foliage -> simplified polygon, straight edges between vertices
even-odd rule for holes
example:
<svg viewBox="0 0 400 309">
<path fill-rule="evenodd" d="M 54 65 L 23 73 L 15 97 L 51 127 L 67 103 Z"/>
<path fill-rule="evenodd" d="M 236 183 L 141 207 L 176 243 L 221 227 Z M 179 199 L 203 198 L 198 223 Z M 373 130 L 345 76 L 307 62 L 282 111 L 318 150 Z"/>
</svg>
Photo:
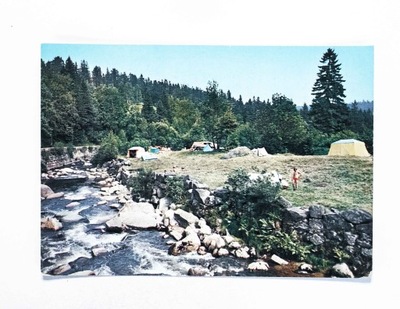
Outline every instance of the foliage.
<svg viewBox="0 0 400 309">
<path fill-rule="evenodd" d="M 56 142 L 54 145 L 53 150 L 55 155 L 59 156 L 63 155 L 65 151 L 65 147 L 64 143 L 60 142 Z"/>
<path fill-rule="evenodd" d="M 304 245 L 299 241 L 296 232 L 289 234 L 282 231 L 270 231 L 263 229 L 267 226 L 265 222 L 263 222 L 260 232 L 259 238 L 263 241 L 264 245 L 263 249 L 268 252 L 274 252 L 274 253 L 287 258 L 294 259 L 301 261 L 305 260 L 310 252 L 311 246 Z"/>
<path fill-rule="evenodd" d="M 173 177 L 170 177 L 166 178 L 166 193 L 165 191 L 166 196 L 171 198 L 174 202 L 180 204 L 185 205 L 187 201 L 187 194 L 184 186 L 183 177 L 177 176 Z"/>
<path fill-rule="evenodd" d="M 333 251 L 334 256 L 338 261 L 339 263 L 346 262 L 352 257 L 349 254 L 342 250 L 338 248 L 335 248 L 331 251 Z"/>
<path fill-rule="evenodd" d="M 320 61 L 322 64 L 319 68 L 318 78 L 317 79 L 312 90 L 312 94 L 314 97 L 310 111 L 311 121 L 315 128 L 325 133 L 331 134 L 332 133 L 343 130 L 348 127 L 349 121 L 349 110 L 347 106 L 344 102 L 345 97 L 343 84 L 345 81 L 340 73 L 341 68 L 341 64 L 338 63 L 337 56 L 334 50 L 329 48 L 323 55 Z"/>
<path fill-rule="evenodd" d="M 138 200 L 139 198 L 143 198 L 150 199 L 152 195 L 155 182 L 154 172 L 150 169 L 143 168 L 138 171 L 136 175 L 132 175 L 128 178 L 127 182 L 127 186 L 131 189 L 132 198 Z"/>
<path fill-rule="evenodd" d="M 98 144 L 112 131 L 118 135 L 119 142 L 118 149 L 120 153 L 125 152 L 127 147 L 139 145 L 145 147 L 160 145 L 177 149 L 190 147 L 194 141 L 210 140 L 225 148 L 244 146 L 251 148 L 265 147 L 269 153 L 318 154 L 325 154 L 329 137 L 341 132 L 354 132 L 359 139 L 364 141 L 369 152 L 373 154 L 373 110 L 361 110 L 355 101 L 349 109 L 343 102 L 345 89 L 341 85 L 344 81 L 340 73 L 340 67 L 335 52 L 329 49 L 321 60 L 320 71 L 312 92 L 315 97 L 309 109 L 306 104 L 299 112 L 291 100 L 282 94 L 272 94 L 272 102 L 255 97 L 244 103 L 241 96 L 236 100 L 229 90 L 225 92 L 219 88 L 216 81 L 209 81 L 205 90 L 172 83 L 167 80 L 156 81 L 129 73 L 121 73 L 115 68 L 106 69 L 95 66 L 91 71 L 88 64 L 84 59 L 78 65 L 69 57 L 65 60 L 58 56 L 47 62 L 41 61 L 41 147 L 51 147 L 58 143 L 78 145 Z"/>
<path fill-rule="evenodd" d="M 100 165 L 106 162 L 117 158 L 118 154 L 119 139 L 118 138 L 114 133 L 110 132 L 102 141 L 100 146 L 97 152 L 93 157 L 91 162 L 95 165 Z"/>
<path fill-rule="evenodd" d="M 281 216 L 281 210 L 272 204 L 278 195 L 280 188 L 279 184 L 275 184 L 270 181 L 269 177 L 261 177 L 251 181 L 249 174 L 243 169 L 235 169 L 228 177 L 226 183 L 226 187 L 229 191 L 229 198 L 221 209 L 221 217 L 224 218 L 224 223 L 228 229 L 233 234 L 244 239 L 249 244 L 253 246 L 258 250 L 262 250 L 264 245 L 258 236 L 262 228 L 266 227 L 261 225 L 266 222 L 273 228 L 275 220 L 279 220 Z"/>
<path fill-rule="evenodd" d="M 68 156 L 71 158 L 73 158 L 73 155 L 74 147 L 72 143 L 68 143 L 66 148 Z"/>
</svg>

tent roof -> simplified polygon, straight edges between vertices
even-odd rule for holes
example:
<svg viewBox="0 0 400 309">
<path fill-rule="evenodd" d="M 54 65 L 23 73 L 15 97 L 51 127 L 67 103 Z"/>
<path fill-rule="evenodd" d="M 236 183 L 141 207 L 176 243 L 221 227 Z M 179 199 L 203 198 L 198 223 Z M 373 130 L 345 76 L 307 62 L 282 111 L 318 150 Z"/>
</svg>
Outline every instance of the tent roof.
<svg viewBox="0 0 400 309">
<path fill-rule="evenodd" d="M 356 143 L 362 143 L 361 141 L 354 139 L 343 139 L 339 140 L 335 142 L 331 143 L 334 144 L 341 144 Z"/>
<path fill-rule="evenodd" d="M 139 146 L 134 146 L 136 147 L 132 147 L 127 150 L 144 150 L 144 148 Z"/>
</svg>

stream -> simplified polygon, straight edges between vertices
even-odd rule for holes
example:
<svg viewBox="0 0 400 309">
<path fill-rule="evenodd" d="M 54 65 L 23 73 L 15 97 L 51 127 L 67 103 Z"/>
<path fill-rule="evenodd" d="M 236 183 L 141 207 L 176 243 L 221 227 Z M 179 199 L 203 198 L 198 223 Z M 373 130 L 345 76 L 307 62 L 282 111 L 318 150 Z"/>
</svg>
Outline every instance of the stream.
<svg viewBox="0 0 400 309">
<path fill-rule="evenodd" d="M 209 253 L 202 255 L 195 253 L 189 253 L 178 256 L 169 255 L 167 242 L 170 238 L 165 239 L 161 231 L 153 230 L 136 230 L 132 232 L 115 233 L 107 232 L 105 228 L 105 222 L 118 214 L 118 210 L 110 207 L 113 201 L 108 201 L 104 204 L 100 203 L 100 189 L 84 183 L 80 184 L 53 188 L 55 192 L 64 192 L 64 196 L 60 198 L 41 200 L 41 217 L 55 217 L 62 223 L 63 227 L 57 231 L 42 229 L 41 236 L 41 270 L 44 275 L 57 275 L 56 269 L 63 266 L 68 265 L 67 270 L 62 272 L 62 276 L 84 271 L 91 271 L 93 275 L 101 276 L 106 275 L 112 276 L 123 275 L 147 275 L 186 276 L 190 268 L 198 266 L 208 268 L 212 275 L 239 276 L 251 275 L 245 269 L 249 262 L 232 256 L 215 258 Z M 99 250 L 100 254 L 94 254 L 95 249 Z M 270 272 L 264 276 L 273 276 Z M 71 202 L 75 206 L 68 206 Z"/>
</svg>

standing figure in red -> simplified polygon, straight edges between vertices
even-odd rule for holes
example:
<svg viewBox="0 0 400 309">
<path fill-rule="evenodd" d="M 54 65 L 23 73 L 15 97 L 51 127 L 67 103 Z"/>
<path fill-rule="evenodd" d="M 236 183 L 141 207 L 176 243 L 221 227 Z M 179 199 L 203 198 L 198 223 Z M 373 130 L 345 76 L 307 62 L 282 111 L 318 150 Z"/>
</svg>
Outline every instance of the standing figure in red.
<svg viewBox="0 0 400 309">
<path fill-rule="evenodd" d="M 300 178 L 301 174 L 297 169 L 296 167 L 293 167 L 292 182 L 293 190 L 297 190 L 298 186 L 298 182 Z"/>
</svg>

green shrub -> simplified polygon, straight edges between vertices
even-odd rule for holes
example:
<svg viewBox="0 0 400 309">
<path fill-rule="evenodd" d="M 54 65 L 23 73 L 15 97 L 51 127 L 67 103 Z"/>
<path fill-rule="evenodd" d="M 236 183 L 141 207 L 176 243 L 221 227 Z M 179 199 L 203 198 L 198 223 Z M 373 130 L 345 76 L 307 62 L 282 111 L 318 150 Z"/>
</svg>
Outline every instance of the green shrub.
<svg viewBox="0 0 400 309">
<path fill-rule="evenodd" d="M 259 238 L 264 242 L 263 250 L 277 254 L 286 258 L 295 259 L 302 261 L 306 260 L 307 256 L 311 251 L 311 247 L 303 244 L 299 241 L 295 232 L 290 234 L 280 231 L 270 231 L 262 229 L 261 228 Z"/>
<path fill-rule="evenodd" d="M 64 143 L 60 142 L 56 142 L 53 147 L 53 151 L 56 156 L 60 156 L 64 154 Z"/>
<path fill-rule="evenodd" d="M 68 143 L 67 147 L 66 150 L 67 148 L 67 153 L 70 158 L 73 158 L 74 147 L 72 143 Z"/>
<path fill-rule="evenodd" d="M 102 141 L 100 146 L 97 152 L 94 156 L 91 161 L 92 164 L 96 165 L 100 165 L 108 161 L 110 161 L 117 158 L 118 154 L 118 146 L 119 144 L 118 137 L 111 132 L 102 140 Z"/>
<path fill-rule="evenodd" d="M 187 201 L 186 191 L 184 187 L 183 177 L 179 176 L 174 176 L 176 177 L 170 177 L 166 178 L 166 196 L 170 198 L 176 203 L 182 204 L 185 205 Z"/>
<path fill-rule="evenodd" d="M 127 181 L 127 185 L 131 190 L 132 198 L 137 201 L 139 198 L 143 198 L 150 199 L 152 195 L 155 182 L 155 177 L 153 171 L 149 169 L 140 169 L 136 175 L 131 175 Z"/>
<path fill-rule="evenodd" d="M 275 221 L 280 221 L 282 216 L 282 210 L 273 204 L 276 199 L 280 190 L 280 186 L 271 182 L 268 177 L 257 178 L 256 180 L 250 180 L 249 174 L 244 169 L 237 169 L 228 176 L 226 183 L 226 187 L 229 191 L 229 196 L 227 200 L 220 209 L 220 214 L 223 219 L 224 226 L 234 235 L 242 239 L 249 245 L 255 247 L 258 252 L 265 250 L 265 243 L 264 239 L 260 237 L 262 230 L 265 232 L 275 229 Z"/>
</svg>

